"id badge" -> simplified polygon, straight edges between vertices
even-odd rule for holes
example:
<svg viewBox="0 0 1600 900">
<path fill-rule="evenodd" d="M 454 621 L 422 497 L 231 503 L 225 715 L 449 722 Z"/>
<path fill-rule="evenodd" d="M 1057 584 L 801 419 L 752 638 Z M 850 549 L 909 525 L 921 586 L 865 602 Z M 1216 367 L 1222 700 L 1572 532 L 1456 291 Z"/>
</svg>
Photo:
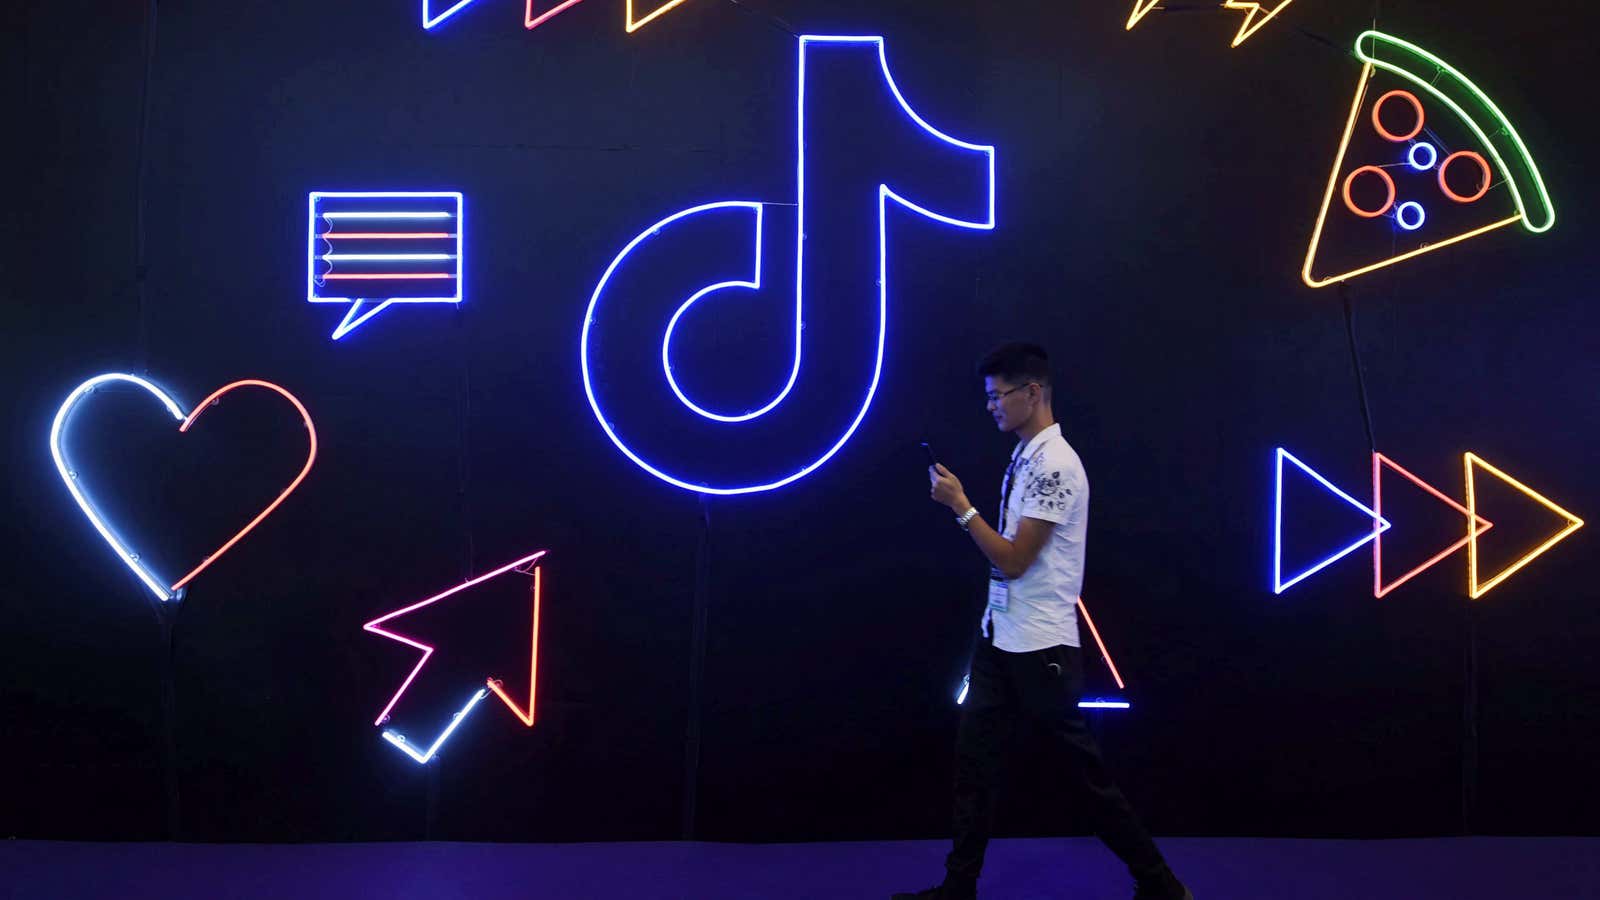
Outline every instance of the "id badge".
<svg viewBox="0 0 1600 900">
<path fill-rule="evenodd" d="M 993 612 L 1007 612 L 1009 607 L 1009 584 L 1002 578 L 991 578 L 989 586 L 988 599 L 988 609 Z"/>
</svg>

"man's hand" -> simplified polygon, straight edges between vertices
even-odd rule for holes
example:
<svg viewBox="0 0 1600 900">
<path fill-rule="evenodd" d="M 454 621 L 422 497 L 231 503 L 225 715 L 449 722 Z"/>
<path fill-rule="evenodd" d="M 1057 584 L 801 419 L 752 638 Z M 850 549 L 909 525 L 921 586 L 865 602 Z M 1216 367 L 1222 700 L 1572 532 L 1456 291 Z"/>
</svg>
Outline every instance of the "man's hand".
<svg viewBox="0 0 1600 900">
<path fill-rule="evenodd" d="M 931 487 L 931 499 L 949 508 L 958 515 L 966 512 L 972 505 L 965 494 L 962 484 L 957 477 L 941 464 L 936 464 L 929 468 Z"/>
</svg>

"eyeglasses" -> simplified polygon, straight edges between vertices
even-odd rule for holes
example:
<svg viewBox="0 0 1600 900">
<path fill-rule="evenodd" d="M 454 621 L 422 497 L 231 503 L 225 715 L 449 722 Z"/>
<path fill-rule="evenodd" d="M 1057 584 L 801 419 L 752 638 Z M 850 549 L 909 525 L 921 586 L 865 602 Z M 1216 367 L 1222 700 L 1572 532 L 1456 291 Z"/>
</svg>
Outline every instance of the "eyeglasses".
<svg viewBox="0 0 1600 900">
<path fill-rule="evenodd" d="M 1024 389 L 1034 384 L 1031 382 L 1010 389 L 1005 391 L 996 393 L 992 392 L 985 394 L 986 402 L 990 404 L 997 404 L 1011 394 Z"/>
</svg>

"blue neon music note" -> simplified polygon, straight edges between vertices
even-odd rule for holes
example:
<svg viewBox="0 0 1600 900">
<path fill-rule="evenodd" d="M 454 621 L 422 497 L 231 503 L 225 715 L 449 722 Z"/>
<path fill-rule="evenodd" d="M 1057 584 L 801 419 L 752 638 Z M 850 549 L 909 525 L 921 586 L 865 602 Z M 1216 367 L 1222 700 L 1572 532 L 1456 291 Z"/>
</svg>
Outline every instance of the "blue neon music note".
<svg viewBox="0 0 1600 900">
<path fill-rule="evenodd" d="M 585 389 L 591 408 L 610 440 L 637 465 L 668 483 L 690 491 L 727 495 L 771 490 L 804 478 L 839 452 L 863 422 L 881 381 L 888 316 L 888 218 L 891 201 L 912 213 L 959 228 L 987 230 L 995 228 L 995 148 L 959 141 L 935 129 L 912 109 L 891 77 L 882 37 L 803 36 L 799 41 L 796 204 L 729 200 L 695 206 L 656 222 L 627 244 L 603 273 L 586 311 L 580 353 Z M 710 306 L 722 310 L 784 281 L 769 270 L 790 264 L 785 254 L 764 252 L 764 245 L 785 238 L 795 241 L 793 317 L 783 314 L 787 378 L 759 403 L 729 403 L 727 386 L 703 378 L 694 388 L 681 359 L 686 334 L 720 325 Z M 834 106 L 868 104 L 872 135 L 841 128 Z M 759 298 L 764 310 L 787 310 L 788 299 Z M 732 259 L 724 248 L 747 242 L 751 250 Z M 744 337 L 728 325 L 720 338 L 737 343 Z M 703 397 L 723 387 L 719 403 Z"/>
</svg>

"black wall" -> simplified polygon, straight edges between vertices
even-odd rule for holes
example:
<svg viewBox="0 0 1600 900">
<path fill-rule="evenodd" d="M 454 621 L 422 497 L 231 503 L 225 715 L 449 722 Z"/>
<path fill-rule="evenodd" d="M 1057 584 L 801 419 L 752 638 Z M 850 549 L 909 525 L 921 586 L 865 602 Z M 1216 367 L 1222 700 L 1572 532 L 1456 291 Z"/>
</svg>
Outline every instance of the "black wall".
<svg viewBox="0 0 1600 900">
<path fill-rule="evenodd" d="M 944 511 L 928 501 L 918 441 L 928 440 L 990 511 L 1010 444 L 985 417 L 971 362 L 993 343 L 1026 336 L 1050 345 L 1058 363 L 1057 411 L 1095 486 L 1086 597 L 1129 683 L 1134 709 L 1098 720 L 1118 774 L 1160 833 L 1380 836 L 1433 833 L 1596 833 L 1600 601 L 1589 528 L 1470 605 L 1460 555 L 1378 602 L 1365 550 L 1277 598 L 1269 589 L 1273 450 L 1282 444 L 1359 498 L 1367 493 L 1369 453 L 1338 293 L 1304 288 L 1298 268 L 1360 66 L 1347 52 L 1372 10 L 1307 0 L 1232 52 L 1233 15 L 1160 13 L 1125 35 L 1125 3 L 695 0 L 633 36 L 622 33 L 619 0 L 589 0 L 529 34 L 514 0 L 483 0 L 432 34 L 419 29 L 414 0 L 162 3 L 149 104 L 144 304 L 134 280 L 143 4 L 27 1 L 2 13 L 9 178 L 3 228 L 8 402 L 0 834 L 45 838 L 163 837 L 161 641 L 145 595 L 81 517 L 57 479 L 45 442 L 52 414 L 71 387 L 99 371 L 144 371 L 190 403 L 239 376 L 274 379 L 306 401 L 324 444 L 311 478 L 259 530 L 195 582 L 176 629 L 177 727 L 184 838 L 208 840 L 661 839 L 680 835 L 697 561 L 710 542 L 697 836 L 738 841 L 943 835 L 958 685 L 983 599 L 984 564 Z M 889 339 L 882 383 L 864 427 L 821 471 L 779 492 L 707 501 L 656 480 L 618 454 L 589 412 L 577 359 L 584 308 L 602 270 L 627 240 L 669 212 L 716 199 L 794 200 L 795 37 L 797 32 L 885 34 L 894 77 L 923 117 L 953 136 L 998 146 L 999 229 L 971 233 L 892 213 Z M 1590 520 L 1600 518 L 1596 473 L 1595 125 L 1581 65 L 1592 59 L 1589 25 L 1566 3 L 1383 3 L 1380 26 L 1438 51 L 1488 90 L 1518 125 L 1550 183 L 1560 221 L 1546 236 L 1510 228 L 1353 283 L 1350 294 L 1380 450 L 1458 497 L 1462 451 L 1474 450 Z M 539 727 L 482 708 L 426 772 L 382 742 L 370 722 L 415 656 L 360 629 L 366 620 L 538 548 L 547 548 Z M 201 555 L 295 472 L 304 437 L 283 405 L 239 394 L 181 442 L 136 403 L 89 418 L 79 436 L 108 504 L 173 569 Z M 339 344 L 328 339 L 339 312 L 303 303 L 307 191 L 452 188 L 467 193 L 469 297 L 463 307 L 385 313 Z M 517 661 L 526 598 L 515 579 L 414 624 L 439 640 L 436 716 L 406 730 L 431 735 L 485 659 Z M 742 330 L 696 343 L 703 389 L 760 398 L 784 378 L 788 350 L 766 307 L 729 308 Z M 1045 759 L 1023 756 L 1005 822 L 1015 834 L 1072 830 Z M 1483 490 L 1506 513 L 1486 567 L 1549 530 L 1509 493 Z M 878 107 L 840 103 L 839 134 L 873 135 Z M 1454 526 L 1447 509 L 1396 492 L 1395 510 Z"/>
</svg>

